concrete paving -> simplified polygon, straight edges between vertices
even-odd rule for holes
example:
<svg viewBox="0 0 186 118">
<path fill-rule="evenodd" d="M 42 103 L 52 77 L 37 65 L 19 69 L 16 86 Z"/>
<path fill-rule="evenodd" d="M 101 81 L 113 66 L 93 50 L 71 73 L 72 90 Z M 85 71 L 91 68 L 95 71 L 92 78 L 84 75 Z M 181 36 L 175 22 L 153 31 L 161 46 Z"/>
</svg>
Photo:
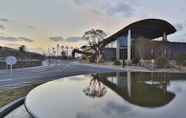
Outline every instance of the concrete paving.
<svg viewBox="0 0 186 118">
<path fill-rule="evenodd" d="M 19 87 L 28 85 L 33 83 L 34 82 L 45 82 L 63 77 L 68 76 L 75 75 L 92 73 L 103 72 L 108 72 L 121 70 L 122 69 L 118 69 L 110 67 L 111 68 L 105 67 L 97 66 L 85 64 L 80 64 L 78 63 L 65 61 L 59 64 L 54 64 L 46 66 L 33 67 L 21 69 L 14 69 L 12 73 L 8 70 L 1 70 L 0 73 L 0 89 L 9 88 Z"/>
<path fill-rule="evenodd" d="M 23 104 L 22 106 L 21 106 L 13 111 L 9 114 L 6 116 L 4 117 L 7 118 L 31 118 L 31 117 L 27 112 Z"/>
</svg>

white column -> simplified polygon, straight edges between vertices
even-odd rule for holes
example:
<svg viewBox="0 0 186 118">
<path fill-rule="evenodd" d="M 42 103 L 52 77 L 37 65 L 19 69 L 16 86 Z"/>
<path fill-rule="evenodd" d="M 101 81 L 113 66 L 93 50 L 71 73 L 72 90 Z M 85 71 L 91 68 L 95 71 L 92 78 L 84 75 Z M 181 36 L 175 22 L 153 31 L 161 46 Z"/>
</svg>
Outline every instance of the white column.
<svg viewBox="0 0 186 118">
<path fill-rule="evenodd" d="M 163 41 L 167 41 L 167 36 L 165 31 L 163 34 Z"/>
<path fill-rule="evenodd" d="M 131 72 L 128 71 L 127 74 L 127 86 L 128 94 L 131 98 Z"/>
<path fill-rule="evenodd" d="M 128 53 L 127 58 L 127 62 L 130 63 L 131 61 L 131 30 L 129 28 L 128 32 L 127 43 L 128 43 L 127 48 L 127 55 Z"/>
<path fill-rule="evenodd" d="M 118 87 L 119 85 L 120 73 L 121 72 L 116 72 L 117 85 Z"/>
<path fill-rule="evenodd" d="M 120 45 L 119 40 L 121 39 L 117 39 L 117 43 L 116 52 L 116 59 L 119 60 L 120 60 Z"/>
</svg>

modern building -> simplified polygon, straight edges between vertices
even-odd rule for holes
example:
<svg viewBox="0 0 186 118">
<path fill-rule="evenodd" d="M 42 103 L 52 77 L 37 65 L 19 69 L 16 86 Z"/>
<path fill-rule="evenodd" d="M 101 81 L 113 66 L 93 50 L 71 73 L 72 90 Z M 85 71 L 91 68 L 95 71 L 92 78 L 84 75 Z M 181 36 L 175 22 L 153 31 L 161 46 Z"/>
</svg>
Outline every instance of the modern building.
<svg viewBox="0 0 186 118">
<path fill-rule="evenodd" d="M 105 48 L 104 50 L 104 54 L 105 60 L 111 60 L 115 59 L 119 60 L 121 59 L 125 59 L 129 62 L 139 54 L 137 54 L 137 50 L 144 50 L 144 58 L 146 59 L 150 59 L 155 58 L 159 56 L 165 56 L 170 59 L 175 59 L 177 55 L 182 54 L 186 54 L 186 43 L 178 42 L 172 42 L 168 41 L 167 36 L 176 32 L 176 28 L 165 20 L 157 19 L 145 19 L 133 23 L 125 27 L 114 34 L 102 41 L 102 46 L 105 46 L 112 42 L 116 41 L 116 48 Z M 136 49 L 133 42 L 138 41 L 143 38 L 148 40 L 148 44 L 141 49 Z M 156 39 L 160 39 L 161 37 L 161 40 L 153 40 Z"/>
</svg>

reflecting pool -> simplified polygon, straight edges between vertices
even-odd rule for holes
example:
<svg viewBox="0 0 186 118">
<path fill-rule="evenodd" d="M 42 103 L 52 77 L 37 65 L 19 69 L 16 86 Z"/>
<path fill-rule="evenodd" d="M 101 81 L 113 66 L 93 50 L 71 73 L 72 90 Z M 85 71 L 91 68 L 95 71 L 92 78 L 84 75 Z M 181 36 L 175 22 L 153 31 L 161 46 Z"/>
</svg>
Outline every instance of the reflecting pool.
<svg viewBox="0 0 186 118">
<path fill-rule="evenodd" d="M 117 72 L 115 73 L 105 73 L 88 75 L 84 75 L 69 77 L 49 82 L 33 89 L 26 98 L 25 105 L 27 109 L 34 117 L 41 118 L 104 118 L 170 118 L 186 118 L 186 104 L 185 100 L 186 96 L 186 74 L 160 73 L 156 73 L 122 72 Z"/>
</svg>

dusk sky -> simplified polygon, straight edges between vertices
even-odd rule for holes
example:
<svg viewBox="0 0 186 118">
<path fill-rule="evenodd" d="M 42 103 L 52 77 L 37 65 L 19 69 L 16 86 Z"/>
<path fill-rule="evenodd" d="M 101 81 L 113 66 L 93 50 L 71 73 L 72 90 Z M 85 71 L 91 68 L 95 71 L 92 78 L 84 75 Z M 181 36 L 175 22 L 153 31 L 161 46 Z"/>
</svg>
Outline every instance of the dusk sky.
<svg viewBox="0 0 186 118">
<path fill-rule="evenodd" d="M 41 50 L 47 51 L 47 48 L 56 45 L 56 43 L 67 45 L 67 44 L 75 47 L 83 43 L 79 39 L 83 34 L 84 32 L 92 28 L 98 28 L 103 30 L 109 35 L 115 32 L 129 24 L 135 21 L 148 18 L 155 18 L 162 19 L 166 20 L 171 23 L 176 27 L 178 31 L 173 35 L 168 38 L 172 41 L 186 42 L 186 0 L 0 0 L 0 42 L 2 46 L 17 47 L 22 44 L 26 45 L 28 49 L 41 52 Z"/>
</svg>

